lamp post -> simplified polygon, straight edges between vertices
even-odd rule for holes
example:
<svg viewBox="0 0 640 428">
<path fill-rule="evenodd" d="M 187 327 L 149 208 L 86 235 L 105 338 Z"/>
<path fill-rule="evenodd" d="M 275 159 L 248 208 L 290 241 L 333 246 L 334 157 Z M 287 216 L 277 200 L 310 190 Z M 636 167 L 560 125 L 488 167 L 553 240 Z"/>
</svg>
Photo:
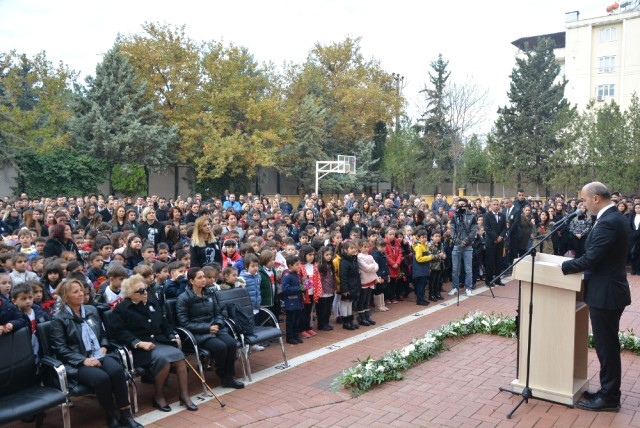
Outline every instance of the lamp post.
<svg viewBox="0 0 640 428">
<path fill-rule="evenodd" d="M 396 87 L 398 99 L 399 100 L 401 96 L 401 91 L 403 87 L 404 77 L 397 73 L 392 73 L 392 79 L 394 80 Z M 397 134 L 399 131 L 399 125 L 400 107 L 399 103 L 396 107 L 395 124 L 395 130 Z"/>
</svg>

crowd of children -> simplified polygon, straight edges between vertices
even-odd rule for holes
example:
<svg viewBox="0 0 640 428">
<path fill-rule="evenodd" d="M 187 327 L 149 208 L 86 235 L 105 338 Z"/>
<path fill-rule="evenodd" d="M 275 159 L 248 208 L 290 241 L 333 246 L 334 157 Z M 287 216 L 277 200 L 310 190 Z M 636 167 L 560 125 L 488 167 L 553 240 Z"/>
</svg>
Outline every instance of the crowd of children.
<svg viewBox="0 0 640 428">
<path fill-rule="evenodd" d="M 388 311 L 392 305 L 415 293 L 416 304 L 423 306 L 442 300 L 443 284 L 451 279 L 451 245 L 450 222 L 457 206 L 440 197 L 429 207 L 420 197 L 388 195 L 355 199 L 352 194 L 326 203 L 315 194 L 304 198 L 296 211 L 286 199 L 277 195 L 272 199 L 243 196 L 229 204 L 231 194 L 205 201 L 200 196 L 168 202 L 163 198 L 109 199 L 114 215 L 110 221 L 103 221 L 105 201 L 101 197 L 21 199 L 1 202 L 0 209 L 14 217 L 14 210 L 30 221 L 28 225 L 1 223 L 3 230 L 11 230 L 0 247 L 0 334 L 47 319 L 57 310 L 56 289 L 65 278 L 81 279 L 85 287 L 85 303 L 113 307 L 123 301 L 121 283 L 132 274 L 142 274 L 158 301 L 179 296 L 188 288 L 187 272 L 191 266 L 203 267 L 208 287 L 219 290 L 244 286 L 249 293 L 257 323 L 264 321 L 259 309 L 264 306 L 281 318 L 284 310 L 287 344 L 297 344 L 321 331 L 332 331 L 335 321 L 348 331 L 377 324 L 370 310 Z M 480 224 L 473 245 L 473 283 L 482 278 L 485 236 L 481 221 L 487 201 L 468 201 Z M 59 255 L 44 257 L 56 223 L 68 224 L 73 234 L 73 243 L 62 247 Z M 550 227 L 543 220 L 548 211 L 538 209 L 542 222 L 533 221 L 532 237 Z M 530 213 L 537 206 L 526 201 Z"/>
</svg>

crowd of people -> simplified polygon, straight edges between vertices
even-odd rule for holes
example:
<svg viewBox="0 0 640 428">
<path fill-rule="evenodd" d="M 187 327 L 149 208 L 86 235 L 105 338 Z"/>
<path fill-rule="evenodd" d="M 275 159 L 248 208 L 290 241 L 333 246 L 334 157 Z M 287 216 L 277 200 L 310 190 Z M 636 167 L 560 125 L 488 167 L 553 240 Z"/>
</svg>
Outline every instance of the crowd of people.
<svg viewBox="0 0 640 428">
<path fill-rule="evenodd" d="M 499 275 L 517 258 L 554 231 L 540 248 L 541 252 L 578 258 L 585 253 L 585 241 L 593 226 L 593 218 L 584 212 L 584 201 L 559 194 L 544 201 L 528 197 L 520 189 L 514 198 L 447 198 L 438 193 L 430 205 L 423 196 L 394 193 L 323 199 L 314 193 L 304 196 L 295 208 L 286 196 L 236 195 L 227 191 L 219 197 L 204 200 L 200 194 L 175 200 L 156 196 L 135 198 L 93 195 L 84 197 L 29 198 L 26 194 L 0 202 L 0 232 L 4 238 L 0 248 L 0 335 L 25 327 L 35 330 L 36 323 L 52 320 L 52 350 L 69 368 L 76 381 L 95 389 L 110 426 L 140 426 L 131 416 L 121 367 L 112 359 L 100 321 L 100 310 L 113 310 L 111 328 L 118 341 L 132 349 L 137 364 L 155 386 L 153 407 L 170 412 L 163 390 L 170 369 L 178 374 L 180 401 L 188 410 L 198 410 L 189 398 L 184 358 L 171 325 L 163 315 L 165 299 L 177 298 L 177 322 L 194 333 L 199 345 L 211 351 L 222 386 L 241 388 L 245 385 L 235 379 L 236 342 L 226 330 L 222 311 L 210 293 L 239 286 L 248 289 L 257 323 L 262 323 L 260 307 L 268 307 L 285 325 L 287 343 L 296 346 L 319 331 L 329 332 L 338 324 L 348 331 L 376 324 L 372 311 L 386 311 L 414 293 L 416 305 L 424 306 L 464 290 L 469 296 L 479 280 L 491 285 L 504 285 Z M 633 276 L 640 271 L 640 197 L 624 198 L 613 192 L 612 201 L 628 220 L 631 245 L 628 259 Z M 578 210 L 575 216 L 555 231 L 553 225 Z M 269 343 L 252 346 L 251 352 L 262 351 Z"/>
</svg>

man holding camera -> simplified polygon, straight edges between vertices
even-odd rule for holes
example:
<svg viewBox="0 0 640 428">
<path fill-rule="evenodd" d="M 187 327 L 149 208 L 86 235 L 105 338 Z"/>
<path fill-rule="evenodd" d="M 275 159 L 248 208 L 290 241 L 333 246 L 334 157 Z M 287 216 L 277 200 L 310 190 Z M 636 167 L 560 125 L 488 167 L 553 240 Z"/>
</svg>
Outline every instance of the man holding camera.
<svg viewBox="0 0 640 428">
<path fill-rule="evenodd" d="M 457 209 L 452 218 L 451 229 L 451 234 L 454 239 L 454 245 L 452 253 L 452 279 L 453 287 L 448 295 L 454 295 L 458 292 L 460 273 L 461 272 L 460 265 L 464 263 L 465 279 L 465 291 L 467 296 L 471 296 L 472 282 L 472 273 L 473 251 L 472 245 L 477 233 L 477 221 L 476 217 L 468 208 L 468 200 L 461 197 L 458 201 Z"/>
</svg>

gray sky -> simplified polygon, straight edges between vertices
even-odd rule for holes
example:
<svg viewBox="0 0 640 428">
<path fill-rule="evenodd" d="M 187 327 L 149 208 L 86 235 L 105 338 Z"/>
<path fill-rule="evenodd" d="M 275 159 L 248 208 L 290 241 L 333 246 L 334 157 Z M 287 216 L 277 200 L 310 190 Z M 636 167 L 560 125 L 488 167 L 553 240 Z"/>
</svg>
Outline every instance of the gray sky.
<svg viewBox="0 0 640 428">
<path fill-rule="evenodd" d="M 452 81 L 462 81 L 469 78 L 481 87 L 488 89 L 491 102 L 489 118 L 481 130 L 489 131 L 498 106 L 506 104 L 510 73 L 514 65 L 515 47 L 510 43 L 520 37 L 564 31 L 564 12 L 579 10 L 582 18 L 605 15 L 605 7 L 614 0 L 526 0 L 458 1 L 440 2 L 425 0 L 320 0 L 308 1 L 296 0 L 172 1 L 112 0 L 108 2 L 32 0 L 0 0 L 0 52 L 6 52 L 13 49 L 31 56 L 45 49 L 48 59 L 57 62 L 61 60 L 83 75 L 94 75 L 96 65 L 113 44 L 117 34 L 133 34 L 141 31 L 141 24 L 147 21 L 186 26 L 186 33 L 195 41 L 210 40 L 229 42 L 247 47 L 258 62 L 271 61 L 279 65 L 285 61 L 302 62 L 316 41 L 325 44 L 342 41 L 347 36 L 362 37 L 361 46 L 364 56 L 378 59 L 385 70 L 405 76 L 404 95 L 409 99 L 408 114 L 416 120 L 419 103 L 419 92 L 427 82 L 430 62 L 436 59 L 440 52 L 449 63 Z"/>
</svg>

